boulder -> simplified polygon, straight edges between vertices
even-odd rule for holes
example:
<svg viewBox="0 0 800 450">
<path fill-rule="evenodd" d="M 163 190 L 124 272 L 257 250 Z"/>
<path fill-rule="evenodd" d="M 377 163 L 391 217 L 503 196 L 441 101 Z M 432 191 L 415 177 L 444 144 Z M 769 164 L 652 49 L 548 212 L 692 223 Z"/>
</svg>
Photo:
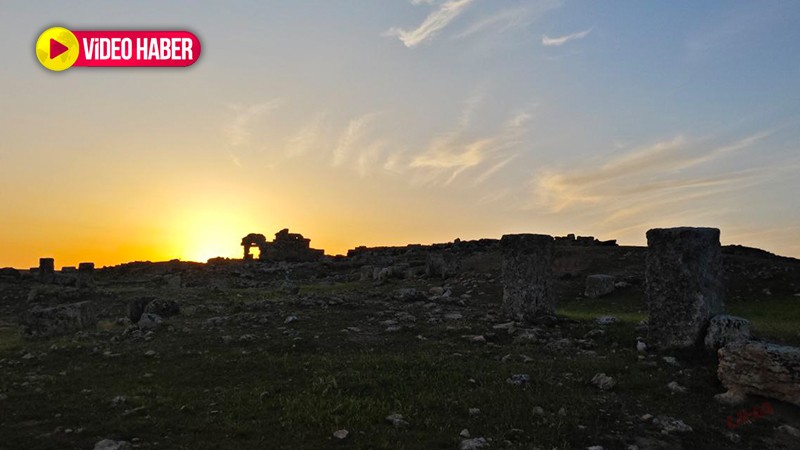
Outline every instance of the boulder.
<svg viewBox="0 0 800 450">
<path fill-rule="evenodd" d="M 721 254 L 718 229 L 681 227 L 665 229 L 652 229 L 647 232 L 648 250 L 646 261 L 646 290 L 649 315 L 648 342 L 657 349 L 690 349 L 701 343 L 710 318 L 723 312 L 723 292 Z"/>
<path fill-rule="evenodd" d="M 162 324 L 163 320 L 161 317 L 155 314 L 147 313 L 141 314 L 141 316 L 137 324 L 141 330 L 152 330 L 158 328 Z"/>
<path fill-rule="evenodd" d="M 745 341 L 750 340 L 750 321 L 738 317 L 727 315 L 717 315 L 710 320 L 704 341 L 707 349 L 715 352 L 719 349 L 732 342 Z"/>
<path fill-rule="evenodd" d="M 441 251 L 428 253 L 426 260 L 425 272 L 428 277 L 433 277 L 445 279 L 455 275 L 460 272 L 461 265 L 459 256 L 451 250 L 445 250 Z"/>
<path fill-rule="evenodd" d="M 753 394 L 785 401 L 800 406 L 800 348 L 750 340 L 730 343 L 718 350 L 719 364 L 717 373 L 721 382 L 729 391 L 729 396 L 735 397 L 744 394 Z"/>
<path fill-rule="evenodd" d="M 138 322 L 140 318 L 145 311 L 147 305 L 155 299 L 148 297 L 138 297 L 140 298 L 135 298 L 129 301 L 127 307 L 127 315 L 129 319 L 133 322 Z"/>
<path fill-rule="evenodd" d="M 22 315 L 21 320 L 23 327 L 23 334 L 28 337 L 46 337 L 75 332 L 97 324 L 97 314 L 91 302 L 84 301 L 76 303 L 67 304 L 46 308 L 35 307 Z"/>
<path fill-rule="evenodd" d="M 172 300 L 156 299 L 148 303 L 144 309 L 144 313 L 154 314 L 163 317 L 171 317 L 180 313 L 180 307 L 178 303 Z"/>
<path fill-rule="evenodd" d="M 597 298 L 609 294 L 615 290 L 615 279 L 613 276 L 601 274 L 597 274 L 593 275 L 589 275 L 586 279 L 585 291 L 584 295 L 589 298 Z"/>
<path fill-rule="evenodd" d="M 93 450 L 128 450 L 132 449 L 131 445 L 126 441 L 116 441 L 109 439 L 105 439 L 96 443 Z"/>
</svg>

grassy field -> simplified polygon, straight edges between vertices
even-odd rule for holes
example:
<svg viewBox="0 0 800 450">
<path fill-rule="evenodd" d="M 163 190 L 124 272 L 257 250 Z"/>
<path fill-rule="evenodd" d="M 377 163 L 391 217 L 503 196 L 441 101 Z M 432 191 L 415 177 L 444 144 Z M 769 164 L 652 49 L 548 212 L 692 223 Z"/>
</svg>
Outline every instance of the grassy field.
<svg viewBox="0 0 800 450">
<path fill-rule="evenodd" d="M 679 359 L 676 366 L 654 354 L 640 355 L 636 350 L 636 324 L 645 317 L 640 294 L 624 290 L 604 299 L 562 301 L 558 312 L 567 318 L 557 325 L 536 330 L 537 341 L 516 339 L 499 325 L 499 287 L 490 283 L 478 286 L 466 305 L 398 302 L 389 297 L 401 284 L 376 287 L 358 282 L 333 285 L 303 285 L 299 296 L 287 296 L 275 290 L 233 289 L 210 292 L 200 289 L 154 292 L 178 300 L 185 311 L 149 335 L 128 334 L 112 319 L 123 315 L 124 300 L 106 307 L 108 318 L 96 329 L 71 336 L 34 341 L 22 340 L 14 328 L 0 328 L 0 449 L 90 449 L 103 438 L 127 440 L 139 448 L 188 449 L 358 448 L 445 449 L 459 448 L 463 428 L 472 436 L 490 439 L 491 448 L 571 449 L 599 445 L 611 450 L 638 443 L 643 448 L 797 448 L 774 428 L 784 422 L 798 426 L 798 408 L 774 402 L 776 414 L 736 430 L 741 441 L 734 445 L 725 426 L 726 417 L 738 409 L 717 404 L 710 398 L 723 390 L 716 378 L 714 365 L 705 360 Z M 729 305 L 732 312 L 753 319 L 757 333 L 797 343 L 800 318 L 790 299 L 778 298 L 755 305 Z M 693 428 L 693 432 L 664 435 L 645 414 L 675 416 Z M 610 391 L 600 390 L 588 382 L 599 371 L 613 377 L 618 384 Z M 593 319 L 606 313 L 617 316 L 621 322 L 599 328 Z M 513 374 L 529 374 L 530 381 L 520 386 L 506 382 Z M 672 380 L 687 388 L 686 394 L 674 394 L 665 387 Z M 394 426 L 385 417 L 400 413 L 408 425 Z M 333 431 L 348 429 L 347 439 L 336 439 Z M 402 329 L 389 332 L 390 320 Z M 299 320 L 285 323 L 290 314 Z"/>
</svg>

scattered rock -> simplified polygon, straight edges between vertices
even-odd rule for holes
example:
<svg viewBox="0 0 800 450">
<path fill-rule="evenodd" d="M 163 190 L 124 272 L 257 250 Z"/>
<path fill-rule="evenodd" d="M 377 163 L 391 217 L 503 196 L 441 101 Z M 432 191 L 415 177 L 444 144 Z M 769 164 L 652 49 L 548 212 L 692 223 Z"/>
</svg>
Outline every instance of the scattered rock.
<svg viewBox="0 0 800 450">
<path fill-rule="evenodd" d="M 406 421 L 401 414 L 394 413 L 386 417 L 387 421 L 397 428 L 402 428 L 408 426 L 409 422 Z"/>
<path fill-rule="evenodd" d="M 593 275 L 589 275 L 586 279 L 585 290 L 584 295 L 589 298 L 598 298 L 613 292 L 615 289 L 615 280 L 613 276 L 601 274 L 597 274 Z"/>
<path fill-rule="evenodd" d="M 618 319 L 614 316 L 604 315 L 606 316 L 601 316 L 596 319 L 596 323 L 600 325 L 607 325 L 612 324 L 618 322 Z"/>
<path fill-rule="evenodd" d="M 156 299 L 147 304 L 144 309 L 144 313 L 154 314 L 164 318 L 180 314 L 180 307 L 178 303 L 172 300 Z"/>
<path fill-rule="evenodd" d="M 144 313 L 140 318 L 137 324 L 141 330 L 153 330 L 159 327 L 163 323 L 163 319 L 159 316 L 155 314 Z"/>
<path fill-rule="evenodd" d="M 653 419 L 653 424 L 660 428 L 662 433 L 668 434 L 674 432 L 684 433 L 693 431 L 691 427 L 683 422 L 683 421 L 675 418 L 663 415 L 659 415 Z"/>
<path fill-rule="evenodd" d="M 90 301 L 81 302 L 45 308 L 35 307 L 23 314 L 20 321 L 23 327 L 22 334 L 27 337 L 47 337 L 76 332 L 95 325 L 97 321 L 97 312 Z"/>
<path fill-rule="evenodd" d="M 294 315 L 289 315 L 291 316 L 287 316 L 284 321 L 284 324 L 288 324 L 299 320 L 298 316 Z"/>
<path fill-rule="evenodd" d="M 338 429 L 340 430 L 336 430 L 333 434 L 334 437 L 340 440 L 346 439 L 349 434 L 349 431 L 345 429 Z"/>
<path fill-rule="evenodd" d="M 96 443 L 93 450 L 128 450 L 132 449 L 131 445 L 126 441 L 116 441 L 108 439 L 104 439 Z"/>
<path fill-rule="evenodd" d="M 612 377 L 608 376 L 604 373 L 598 373 L 591 379 L 590 383 L 595 386 L 602 390 L 609 390 L 613 388 L 616 384 L 615 380 Z"/>
<path fill-rule="evenodd" d="M 475 450 L 484 449 L 489 447 L 489 442 L 485 438 L 481 437 L 466 439 L 462 440 L 460 446 L 460 450 Z"/>
<path fill-rule="evenodd" d="M 530 380 L 530 376 L 527 374 L 514 374 L 505 381 L 509 384 L 516 385 L 522 385 L 528 383 Z"/>
<path fill-rule="evenodd" d="M 777 430 L 788 434 L 793 437 L 800 439 L 800 429 L 794 427 L 786 424 L 784 424 L 777 427 Z"/>
<path fill-rule="evenodd" d="M 669 383 L 668 382 L 667 387 L 671 392 L 681 394 L 688 392 L 686 388 L 680 385 L 675 381 L 673 381 Z"/>
</svg>

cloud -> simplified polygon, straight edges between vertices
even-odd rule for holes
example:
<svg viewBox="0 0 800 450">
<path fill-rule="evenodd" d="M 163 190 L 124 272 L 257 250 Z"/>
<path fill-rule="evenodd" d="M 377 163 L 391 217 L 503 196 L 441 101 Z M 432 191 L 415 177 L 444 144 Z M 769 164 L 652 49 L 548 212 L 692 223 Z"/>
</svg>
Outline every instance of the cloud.
<svg viewBox="0 0 800 450">
<path fill-rule="evenodd" d="M 286 156 L 293 157 L 304 155 L 314 148 L 320 141 L 327 130 L 326 124 L 327 114 L 322 113 L 316 115 L 310 122 L 296 133 L 286 139 Z"/>
<path fill-rule="evenodd" d="M 471 123 L 483 96 L 474 95 L 463 103 L 462 111 L 457 120 L 455 129 L 435 136 L 425 150 L 410 159 L 409 168 L 417 170 L 417 180 L 430 183 L 452 184 L 461 174 L 470 170 L 488 166 L 483 172 L 474 179 L 475 185 L 485 181 L 508 165 L 518 154 L 514 151 L 522 142 L 522 138 L 527 129 L 525 125 L 532 118 L 528 112 L 521 112 L 513 116 L 491 135 L 475 136 Z"/>
<path fill-rule="evenodd" d="M 273 99 L 263 103 L 251 105 L 231 105 L 228 107 L 234 111 L 234 117 L 227 127 L 225 127 L 225 132 L 228 139 L 228 144 L 233 147 L 236 147 L 248 144 L 251 136 L 251 124 L 254 119 L 266 112 L 276 109 L 281 103 L 281 99 Z"/>
<path fill-rule="evenodd" d="M 521 7 L 503 9 L 489 16 L 481 19 L 473 23 L 453 37 L 456 39 L 463 39 L 481 33 L 489 31 L 494 31 L 498 33 L 502 33 L 514 29 L 526 27 L 530 25 L 545 13 L 560 6 L 562 2 L 559 0 L 548 0 L 537 3 L 535 6 L 528 5 Z"/>
<path fill-rule="evenodd" d="M 368 113 L 350 120 L 346 128 L 341 134 L 333 151 L 333 166 L 341 166 L 346 162 L 358 148 L 359 144 L 361 144 L 367 133 L 370 126 L 379 113 Z"/>
<path fill-rule="evenodd" d="M 443 29 L 467 7 L 474 1 L 472 0 L 450 0 L 440 5 L 436 10 L 429 14 L 426 18 L 416 29 L 410 30 L 406 30 L 394 27 L 385 32 L 384 35 L 389 36 L 398 37 L 406 47 L 411 48 L 416 46 L 433 37 Z M 413 3 L 417 4 L 426 2 L 418 1 Z"/>
<path fill-rule="evenodd" d="M 542 44 L 545 46 L 560 46 L 568 42 L 573 40 L 577 40 L 585 38 L 592 30 L 592 28 L 583 31 L 559 37 L 551 38 L 546 35 L 542 35 Z"/>
<path fill-rule="evenodd" d="M 709 162 L 719 160 L 728 154 L 750 147 L 768 134 L 759 133 L 729 144 L 712 146 L 708 139 L 688 139 L 681 135 L 610 159 L 605 163 L 596 163 L 588 166 L 565 170 L 542 169 L 534 178 L 534 187 L 537 200 L 535 207 L 544 207 L 553 212 L 590 208 L 603 210 L 607 215 L 629 205 L 651 204 L 658 199 L 674 202 L 680 195 L 717 189 L 739 188 L 762 173 L 754 170 L 728 171 L 721 173 L 703 174 L 691 173 Z"/>
</svg>

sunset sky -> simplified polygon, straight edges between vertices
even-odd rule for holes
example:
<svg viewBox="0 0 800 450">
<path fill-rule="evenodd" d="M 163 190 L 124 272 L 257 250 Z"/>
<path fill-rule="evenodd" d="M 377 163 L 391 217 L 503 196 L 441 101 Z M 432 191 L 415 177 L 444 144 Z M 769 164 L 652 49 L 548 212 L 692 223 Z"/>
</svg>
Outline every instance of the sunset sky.
<svg viewBox="0 0 800 450">
<path fill-rule="evenodd" d="M 134 260 L 204 260 L 214 256 L 241 257 L 240 238 L 252 231 L 270 236 L 283 227 L 312 239 L 312 246 L 333 255 L 359 245 L 399 245 L 492 237 L 517 232 L 590 235 L 641 246 L 648 228 L 688 225 L 720 227 L 723 244 L 742 244 L 800 258 L 800 1 L 550 1 L 428 0 L 221 2 L 165 1 L 109 2 L 17 1 L 4 3 L 0 11 L 3 62 L 0 69 L 0 266 L 31 267 L 43 256 L 55 257 L 57 267 L 89 261 L 106 266 Z M 61 73 L 48 72 L 37 62 L 33 45 L 42 30 L 56 25 L 72 29 L 175 29 L 193 31 L 203 44 L 201 59 L 191 68 L 150 69 L 73 68 Z"/>
</svg>

